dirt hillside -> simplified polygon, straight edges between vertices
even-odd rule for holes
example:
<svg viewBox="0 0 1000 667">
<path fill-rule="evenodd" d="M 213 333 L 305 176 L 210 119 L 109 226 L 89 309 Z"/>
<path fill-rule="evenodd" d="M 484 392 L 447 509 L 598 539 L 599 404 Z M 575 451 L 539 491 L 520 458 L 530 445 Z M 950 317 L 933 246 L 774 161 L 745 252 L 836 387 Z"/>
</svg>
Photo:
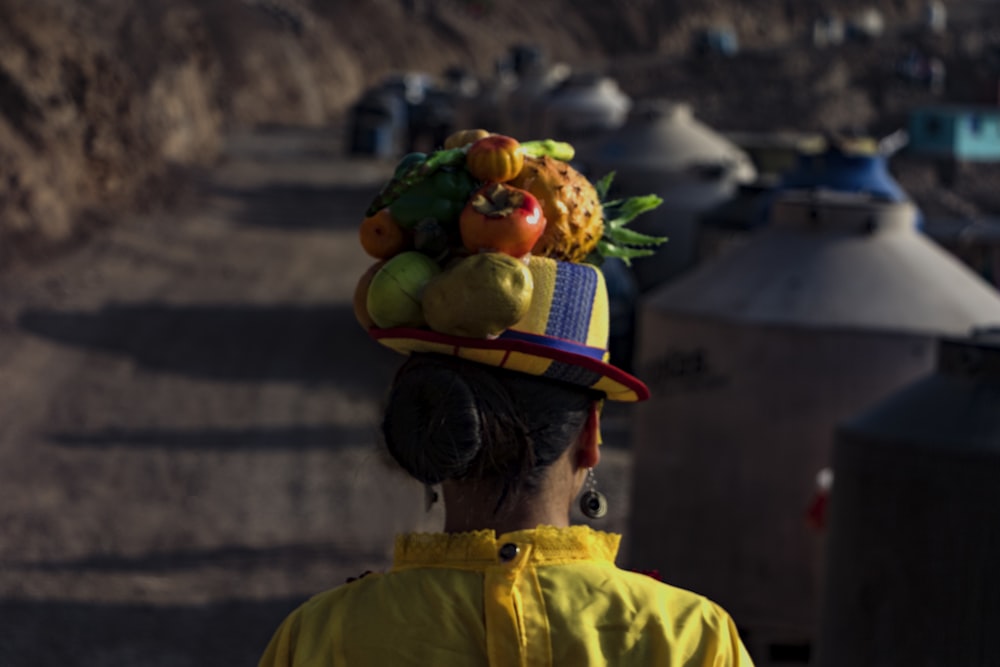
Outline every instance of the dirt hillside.
<svg viewBox="0 0 1000 667">
<path fill-rule="evenodd" d="M 0 267 L 16 261 L 31 261 L 55 248 L 73 244 L 123 209 L 158 205 L 182 194 L 175 167 L 208 164 L 217 158 L 222 135 L 233 128 L 274 124 L 318 126 L 337 122 L 362 90 L 393 70 L 420 69 L 437 75 L 450 65 L 461 64 L 480 77 L 490 76 L 497 60 L 514 44 L 542 44 L 550 59 L 577 67 L 612 71 L 629 94 L 681 96 L 693 101 L 702 118 L 731 129 L 758 129 L 767 124 L 799 125 L 803 129 L 872 125 L 884 109 L 871 78 L 884 72 L 903 45 L 809 55 L 804 41 L 814 20 L 823 12 L 849 18 L 864 2 L 818 3 L 807 9 L 787 0 L 685 2 L 637 0 L 616 3 L 561 0 L 349 0 L 337 3 L 303 0 L 181 0 L 134 3 L 117 0 L 70 3 L 59 0 L 0 0 Z M 693 62 L 688 55 L 693 33 L 709 25 L 729 25 L 750 57 L 710 63 Z M 889 28 L 910 24 L 920 16 L 921 0 L 878 2 Z M 955 43 L 929 45 L 953 54 Z M 741 103 L 750 94 L 758 101 L 754 106 Z"/>
</svg>

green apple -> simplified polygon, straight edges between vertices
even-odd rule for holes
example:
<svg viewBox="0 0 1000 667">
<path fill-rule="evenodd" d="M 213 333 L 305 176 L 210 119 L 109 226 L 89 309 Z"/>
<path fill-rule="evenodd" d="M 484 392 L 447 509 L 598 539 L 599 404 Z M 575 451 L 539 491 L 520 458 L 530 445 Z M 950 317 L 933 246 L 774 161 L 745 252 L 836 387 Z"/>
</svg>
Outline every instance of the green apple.
<svg viewBox="0 0 1000 667">
<path fill-rule="evenodd" d="M 373 276 L 367 292 L 367 307 L 368 315 L 377 327 L 381 328 L 421 326 L 425 324 L 421 301 L 424 288 L 431 279 L 441 272 L 439 265 L 425 254 L 417 251 L 407 251 L 398 254 L 387 261 Z"/>
</svg>

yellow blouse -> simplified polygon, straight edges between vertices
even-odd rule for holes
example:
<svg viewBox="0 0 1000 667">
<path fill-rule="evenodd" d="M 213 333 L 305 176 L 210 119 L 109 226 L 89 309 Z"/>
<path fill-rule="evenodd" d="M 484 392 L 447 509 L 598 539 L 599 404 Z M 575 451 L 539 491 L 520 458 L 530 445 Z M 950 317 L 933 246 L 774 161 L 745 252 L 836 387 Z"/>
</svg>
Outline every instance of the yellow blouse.
<svg viewBox="0 0 1000 667">
<path fill-rule="evenodd" d="M 541 527 L 497 536 L 490 530 L 456 534 L 413 534 L 397 537 L 394 565 L 387 574 L 372 574 L 316 596 L 294 611 L 277 630 L 260 661 L 261 667 L 396 666 L 460 666 L 481 665 L 534 667 L 562 665 L 752 666 L 731 618 L 716 604 L 699 595 L 661 583 L 650 576 L 618 569 L 614 564 L 621 536 L 592 530 L 585 525 L 566 528 Z"/>
</svg>

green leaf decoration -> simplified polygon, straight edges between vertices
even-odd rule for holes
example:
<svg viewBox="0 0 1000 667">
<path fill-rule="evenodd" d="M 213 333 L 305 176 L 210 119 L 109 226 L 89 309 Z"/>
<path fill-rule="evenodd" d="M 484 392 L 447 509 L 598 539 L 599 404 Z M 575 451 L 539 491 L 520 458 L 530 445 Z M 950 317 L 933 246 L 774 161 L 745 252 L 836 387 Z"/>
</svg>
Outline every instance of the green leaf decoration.
<svg viewBox="0 0 1000 667">
<path fill-rule="evenodd" d="M 598 242 L 598 252 L 602 257 L 613 257 L 621 259 L 626 265 L 631 266 L 630 260 L 639 257 L 647 257 L 653 255 L 655 251 L 651 249 L 646 249 L 623 246 L 616 245 L 603 239 Z"/>
<path fill-rule="evenodd" d="M 657 246 L 667 241 L 667 237 L 660 237 L 647 235 L 633 230 L 621 227 L 611 229 L 604 235 L 617 245 Z"/>
<path fill-rule="evenodd" d="M 603 207 L 605 222 L 603 237 L 598 241 L 596 250 L 586 261 L 599 265 L 604 257 L 613 257 L 621 259 L 629 267 L 632 259 L 655 255 L 655 248 L 668 240 L 666 237 L 651 236 L 624 227 L 641 214 L 654 210 L 663 203 L 662 197 L 653 194 L 606 201 L 615 172 L 611 172 L 593 184 Z"/>
<path fill-rule="evenodd" d="M 394 202 L 408 190 L 427 179 L 440 169 L 463 164 L 465 158 L 467 147 L 451 149 L 444 149 L 433 152 L 423 160 L 408 163 L 402 171 L 394 175 L 382 188 L 365 212 L 366 217 L 374 215 L 378 211 Z"/>
<path fill-rule="evenodd" d="M 618 228 L 627 224 L 639 215 L 655 209 L 663 203 L 662 198 L 654 194 L 631 197 L 612 207 L 610 211 L 605 206 L 606 216 L 606 224 L 612 228 Z"/>
<path fill-rule="evenodd" d="M 594 183 L 594 186 L 600 201 L 604 202 L 607 196 L 616 173 L 615 171 L 610 172 Z M 606 206 L 616 202 L 606 202 L 605 205 Z"/>
</svg>

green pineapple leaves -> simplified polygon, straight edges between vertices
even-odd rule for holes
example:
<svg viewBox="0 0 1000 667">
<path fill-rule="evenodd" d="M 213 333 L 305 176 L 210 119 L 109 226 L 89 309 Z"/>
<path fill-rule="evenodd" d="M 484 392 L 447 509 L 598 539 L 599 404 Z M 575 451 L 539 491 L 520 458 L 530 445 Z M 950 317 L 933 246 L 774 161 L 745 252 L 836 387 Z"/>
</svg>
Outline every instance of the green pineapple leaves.
<svg viewBox="0 0 1000 667">
<path fill-rule="evenodd" d="M 605 225 L 602 239 L 598 241 L 596 252 L 598 260 L 608 257 L 615 257 L 623 260 L 629 266 L 632 259 L 651 256 L 655 253 L 655 248 L 667 241 L 667 237 L 659 237 L 640 233 L 625 226 L 638 216 L 655 209 L 663 203 L 662 198 L 654 194 L 629 197 L 624 199 L 606 200 L 616 172 L 611 172 L 595 182 L 594 186 L 603 207 Z"/>
<path fill-rule="evenodd" d="M 611 185 L 615 176 L 616 172 L 610 172 L 593 184 L 599 199 L 603 203 L 607 198 Z"/>
</svg>

